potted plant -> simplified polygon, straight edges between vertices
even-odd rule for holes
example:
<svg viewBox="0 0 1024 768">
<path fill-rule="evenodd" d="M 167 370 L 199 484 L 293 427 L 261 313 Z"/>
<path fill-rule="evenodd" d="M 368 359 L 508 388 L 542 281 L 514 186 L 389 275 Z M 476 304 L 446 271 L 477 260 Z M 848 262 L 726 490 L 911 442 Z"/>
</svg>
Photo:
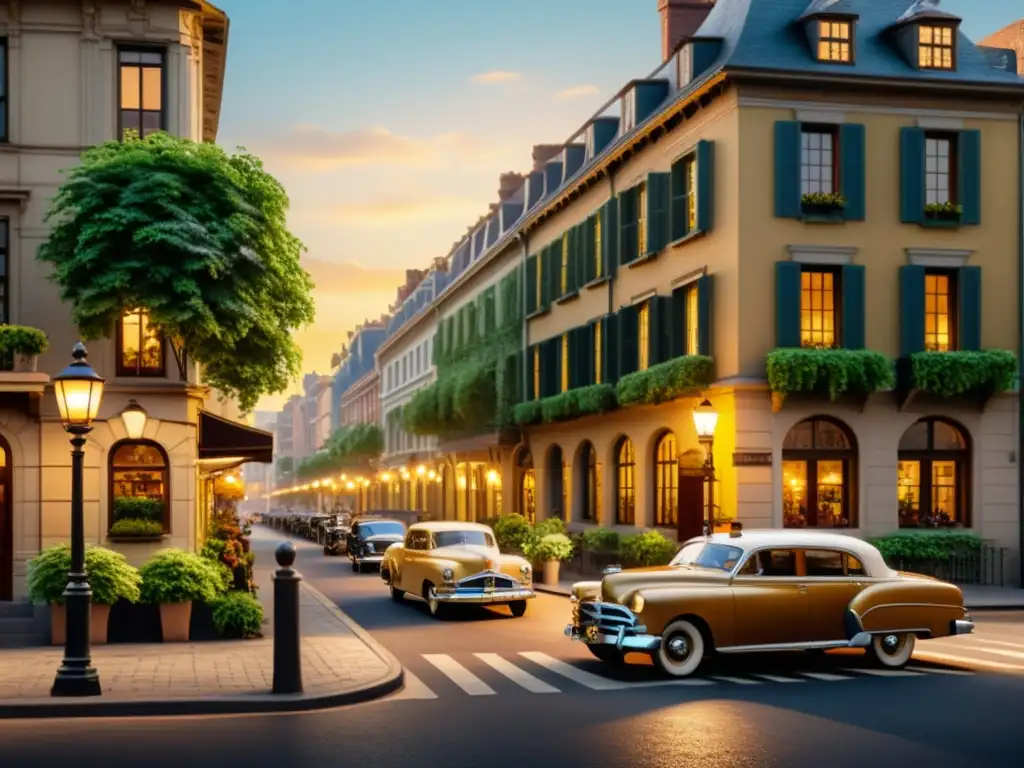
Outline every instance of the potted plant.
<svg viewBox="0 0 1024 768">
<path fill-rule="evenodd" d="M 215 629 L 221 637 L 238 639 L 260 637 L 263 620 L 263 607 L 257 598 L 248 592 L 232 591 L 223 596 L 214 603 L 212 616 Z"/>
<path fill-rule="evenodd" d="M 0 354 L 5 358 L 13 360 L 13 370 L 20 372 L 37 372 L 38 356 L 46 351 L 48 347 L 48 340 L 46 334 L 41 330 L 27 326 L 7 325 L 0 325 Z"/>
<path fill-rule="evenodd" d="M 87 547 L 85 555 L 86 574 L 92 593 L 90 628 L 91 643 L 107 643 L 110 607 L 121 599 L 136 603 L 140 597 L 140 573 L 128 563 L 122 554 L 100 547 Z M 71 566 L 71 551 L 69 545 L 62 544 L 46 549 L 30 562 L 28 582 L 30 599 L 36 603 L 50 604 L 51 608 L 51 641 L 55 646 L 65 643 L 66 623 L 63 594 L 68 582 L 68 576 Z"/>
<path fill-rule="evenodd" d="M 930 203 L 925 205 L 925 218 L 930 220 L 948 222 L 956 222 L 960 220 L 963 210 L 962 206 L 951 202 L 943 203 Z"/>
<path fill-rule="evenodd" d="M 528 542 L 525 548 L 527 556 L 533 560 L 542 564 L 543 571 L 543 583 L 547 585 L 558 585 L 559 579 L 560 563 L 572 558 L 574 550 L 572 542 L 564 533 L 552 533 Z"/>
<path fill-rule="evenodd" d="M 167 549 L 159 551 L 141 568 L 142 584 L 141 590 L 142 598 L 145 602 L 159 605 L 163 642 L 184 642 L 189 640 L 192 605 L 194 601 L 212 603 L 228 589 L 229 575 L 226 569 L 200 556 L 177 549 Z"/>
<path fill-rule="evenodd" d="M 805 214 L 827 216 L 836 215 L 840 213 L 845 209 L 846 201 L 842 195 L 837 193 L 809 193 L 803 195 L 801 201 L 802 205 L 802 209 Z"/>
</svg>

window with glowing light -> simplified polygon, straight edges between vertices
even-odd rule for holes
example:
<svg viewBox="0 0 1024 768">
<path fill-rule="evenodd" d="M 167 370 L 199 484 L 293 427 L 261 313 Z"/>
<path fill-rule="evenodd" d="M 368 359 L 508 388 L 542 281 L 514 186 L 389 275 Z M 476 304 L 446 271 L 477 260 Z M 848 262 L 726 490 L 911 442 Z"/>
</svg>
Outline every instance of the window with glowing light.
<svg viewBox="0 0 1024 768">
<path fill-rule="evenodd" d="M 565 295 L 568 291 L 569 261 L 569 235 L 567 231 L 563 235 L 561 247 L 561 272 L 560 281 L 561 295 Z"/>
<path fill-rule="evenodd" d="M 533 385 L 534 399 L 538 400 L 541 399 L 541 361 L 540 346 L 535 346 L 533 353 Z"/>
<path fill-rule="evenodd" d="M 903 528 L 970 527 L 970 510 L 968 482 L 970 463 L 970 445 L 966 432 L 950 421 L 939 418 L 926 418 L 920 420 L 907 429 L 899 443 L 898 466 L 898 502 L 899 526 Z"/>
<path fill-rule="evenodd" d="M 635 477 L 636 465 L 634 448 L 631 440 L 627 437 L 622 437 L 617 443 L 615 452 L 616 462 L 615 466 L 617 483 L 616 494 L 616 525 L 635 525 L 636 521 L 635 516 Z"/>
<path fill-rule="evenodd" d="M 119 519 L 150 520 L 161 524 L 165 533 L 170 530 L 169 460 L 165 451 L 159 444 L 148 440 L 127 440 L 116 443 L 109 453 L 109 525 L 113 526 Z M 138 500 L 148 500 L 155 503 L 149 505 Z"/>
<path fill-rule="evenodd" d="M 699 355 L 699 311 L 698 292 L 696 283 L 685 289 L 684 305 L 685 309 L 685 329 L 680 329 L 686 333 L 686 355 Z"/>
<path fill-rule="evenodd" d="M 118 324 L 116 341 L 117 349 L 117 375 L 136 377 L 161 377 L 165 375 L 164 345 L 162 335 L 150 325 L 147 311 L 140 309 L 124 311 Z"/>
<path fill-rule="evenodd" d="M 649 303 L 646 302 L 640 306 L 638 313 L 638 371 L 644 371 L 649 367 L 650 355 L 649 345 L 650 335 L 650 310 Z"/>
<path fill-rule="evenodd" d="M 819 61 L 833 63 L 851 63 L 853 58 L 851 45 L 852 33 L 852 25 L 849 21 L 819 20 L 819 34 L 818 57 Z"/>
<path fill-rule="evenodd" d="M 643 256 L 647 254 L 648 250 L 647 246 L 648 240 L 646 213 L 646 198 L 647 194 L 645 185 L 641 185 L 637 190 L 636 201 L 636 212 L 638 255 Z"/>
<path fill-rule="evenodd" d="M 856 506 L 853 497 L 857 465 L 857 452 L 855 439 L 849 428 L 838 420 L 821 417 L 804 420 L 794 426 L 786 436 L 783 446 L 783 510 L 785 527 L 847 528 L 857 527 Z"/>
<path fill-rule="evenodd" d="M 602 215 L 600 211 L 595 216 L 594 239 L 594 275 L 595 279 L 603 276 L 602 245 Z"/>
<path fill-rule="evenodd" d="M 805 269 L 801 275 L 801 344 L 805 347 L 834 347 L 838 341 L 838 273 L 829 269 Z"/>
<path fill-rule="evenodd" d="M 518 512 L 530 522 L 536 522 L 536 491 L 535 476 L 532 455 L 528 450 L 522 450 L 519 455 L 517 463 L 519 486 L 519 507 Z"/>
<path fill-rule="evenodd" d="M 164 52 L 157 50 L 140 50 L 122 49 L 118 51 L 119 71 L 118 87 L 120 104 L 119 115 L 119 135 L 123 138 L 126 132 L 133 131 L 144 137 L 164 129 L 166 103 L 164 91 Z"/>
<path fill-rule="evenodd" d="M 568 334 L 564 334 L 561 338 L 561 373 L 560 391 L 564 392 L 568 391 L 570 382 L 570 376 L 569 363 L 570 359 L 569 348 L 569 338 Z"/>
<path fill-rule="evenodd" d="M 951 70 L 955 68 L 955 32 L 952 26 L 944 25 L 931 25 L 921 24 L 919 28 L 918 51 L 918 63 L 920 68 L 927 69 Z"/>
<path fill-rule="evenodd" d="M 950 272 L 934 271 L 928 270 L 925 275 L 925 351 L 948 351 L 957 349 L 955 338 L 956 318 L 955 312 L 956 304 L 955 274 Z"/>
<path fill-rule="evenodd" d="M 678 482 L 679 468 L 675 434 L 667 431 L 658 440 L 655 447 L 655 527 L 677 527 L 678 496 Z"/>
<path fill-rule="evenodd" d="M 582 488 L 581 511 L 583 520 L 590 522 L 600 522 L 601 490 L 601 464 L 597 459 L 596 451 L 591 441 L 584 441 L 579 450 L 580 454 L 580 459 L 579 463 L 584 473 Z"/>
<path fill-rule="evenodd" d="M 600 321 L 593 324 L 594 342 L 594 383 L 599 384 L 603 383 L 602 376 L 603 372 L 602 367 L 603 348 L 602 327 Z"/>
</svg>

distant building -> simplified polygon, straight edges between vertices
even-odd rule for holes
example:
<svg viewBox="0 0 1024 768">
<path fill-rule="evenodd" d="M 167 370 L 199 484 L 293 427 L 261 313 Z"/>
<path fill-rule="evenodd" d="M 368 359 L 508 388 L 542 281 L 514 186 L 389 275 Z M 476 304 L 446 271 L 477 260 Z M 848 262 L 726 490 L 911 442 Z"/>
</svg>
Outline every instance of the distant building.
<svg viewBox="0 0 1024 768">
<path fill-rule="evenodd" d="M 1001 30 L 992 34 L 980 41 L 977 45 L 1000 49 L 1005 49 L 1014 51 L 1016 55 L 1016 64 L 1018 73 L 1024 76 L 1024 18 L 1008 25 Z"/>
</svg>

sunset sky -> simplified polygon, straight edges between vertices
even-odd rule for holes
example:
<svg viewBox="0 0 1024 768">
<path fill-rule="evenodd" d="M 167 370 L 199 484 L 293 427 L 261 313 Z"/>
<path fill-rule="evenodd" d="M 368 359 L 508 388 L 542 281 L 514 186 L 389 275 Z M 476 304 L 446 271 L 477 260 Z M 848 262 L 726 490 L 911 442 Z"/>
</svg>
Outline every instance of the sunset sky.
<svg viewBox="0 0 1024 768">
<path fill-rule="evenodd" d="M 264 0 L 218 0 L 232 20 L 219 142 L 228 149 L 241 145 L 259 155 L 288 189 L 292 204 L 290 226 L 309 248 L 304 263 L 316 283 L 317 322 L 296 334 L 305 354 L 304 370 L 328 371 L 330 358 L 355 324 L 385 312 L 407 268 L 419 268 L 447 253 L 452 243 L 495 201 L 500 173 L 529 170 L 532 145 L 564 142 L 630 79 L 648 74 L 660 64 L 660 31 L 656 0 L 518 0 L 513 4 L 480 0 L 292 0 L 287 4 Z M 1024 15 L 1020 0 L 945 0 L 941 7 L 965 17 L 964 31 L 976 40 Z M 262 400 L 260 408 L 276 410 L 290 393 Z"/>
</svg>

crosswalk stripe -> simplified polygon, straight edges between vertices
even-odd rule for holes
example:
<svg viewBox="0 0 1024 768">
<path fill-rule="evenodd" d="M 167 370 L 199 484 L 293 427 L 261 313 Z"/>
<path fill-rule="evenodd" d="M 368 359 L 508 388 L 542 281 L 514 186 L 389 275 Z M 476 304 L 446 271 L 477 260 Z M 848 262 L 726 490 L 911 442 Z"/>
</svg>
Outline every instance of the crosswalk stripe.
<svg viewBox="0 0 1024 768">
<path fill-rule="evenodd" d="M 888 669 L 881 669 L 860 668 L 856 669 L 849 669 L 845 671 L 861 674 L 865 674 L 878 677 L 912 677 L 921 676 L 921 673 L 904 670 Z"/>
<path fill-rule="evenodd" d="M 968 671 L 935 667 L 927 667 L 909 666 L 905 669 L 912 671 L 924 673 L 939 674 L 955 676 L 970 676 L 974 673 Z"/>
<path fill-rule="evenodd" d="M 754 676 L 774 682 L 783 683 L 801 683 L 805 682 L 804 680 L 767 674 L 755 674 Z"/>
<path fill-rule="evenodd" d="M 834 681 L 839 681 L 850 680 L 854 678 L 848 676 L 838 675 L 829 673 L 811 672 L 801 672 L 802 675 L 816 680 L 829 682 Z"/>
<path fill-rule="evenodd" d="M 445 654 L 429 654 L 422 657 L 432 664 L 468 694 L 473 696 L 488 695 L 495 695 L 496 692 L 479 678 L 451 657 Z"/>
<path fill-rule="evenodd" d="M 533 693 L 561 693 L 559 689 L 543 681 L 494 653 L 475 653 L 476 657 L 495 670 L 523 688 Z"/>
<path fill-rule="evenodd" d="M 400 699 L 413 699 L 420 700 L 435 699 L 439 697 L 420 679 L 407 670 L 404 670 L 404 680 L 403 689 L 394 697 Z"/>
<path fill-rule="evenodd" d="M 711 676 L 716 680 L 743 685 L 760 685 L 763 684 L 757 681 L 745 678 L 726 676 Z"/>
<path fill-rule="evenodd" d="M 539 652 L 520 652 L 520 656 L 552 672 L 593 690 L 620 690 L 631 686 L 627 683 L 612 680 L 589 673 Z"/>
</svg>

